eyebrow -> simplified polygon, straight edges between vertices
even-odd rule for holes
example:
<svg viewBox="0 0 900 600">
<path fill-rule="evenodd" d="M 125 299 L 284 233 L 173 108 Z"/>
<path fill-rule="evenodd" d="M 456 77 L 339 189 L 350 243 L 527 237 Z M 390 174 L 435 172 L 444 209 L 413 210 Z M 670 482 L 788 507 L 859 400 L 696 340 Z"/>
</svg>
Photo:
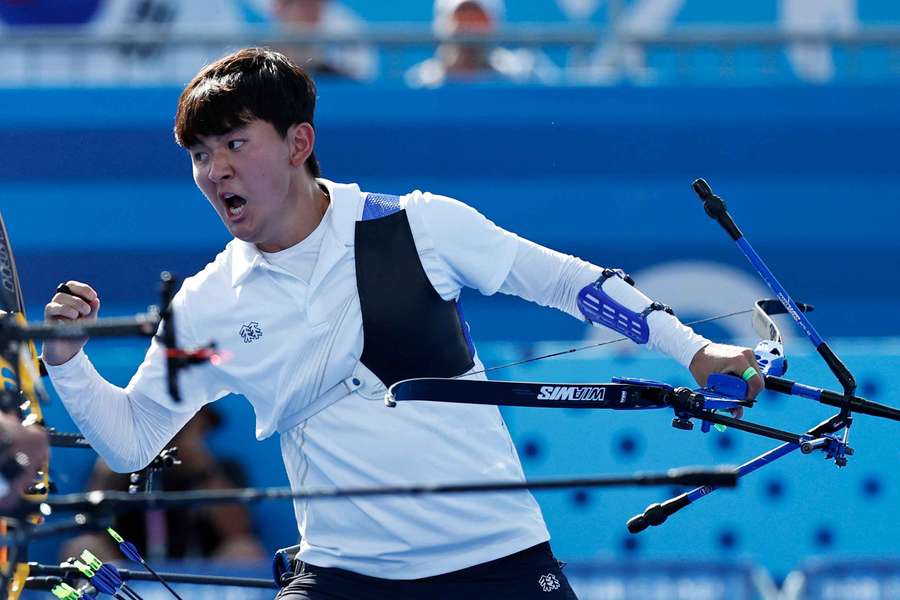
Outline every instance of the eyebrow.
<svg viewBox="0 0 900 600">
<path fill-rule="evenodd" d="M 237 134 L 243 134 L 246 130 L 246 126 L 239 126 L 220 134 L 215 134 L 204 136 L 197 136 L 197 142 L 186 148 L 190 151 L 195 148 L 201 147 L 209 149 L 207 145 L 202 142 L 201 137 L 212 138 L 225 138 Z"/>
</svg>

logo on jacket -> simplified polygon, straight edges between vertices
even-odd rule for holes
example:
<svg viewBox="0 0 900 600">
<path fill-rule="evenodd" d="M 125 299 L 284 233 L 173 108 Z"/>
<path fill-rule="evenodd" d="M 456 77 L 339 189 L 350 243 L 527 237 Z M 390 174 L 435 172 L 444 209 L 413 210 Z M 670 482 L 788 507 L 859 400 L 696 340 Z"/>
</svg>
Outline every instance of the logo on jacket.
<svg viewBox="0 0 900 600">
<path fill-rule="evenodd" d="M 244 343 L 250 343 L 261 338 L 263 334 L 261 329 L 259 323 L 254 321 L 243 325 L 241 328 L 239 333 L 242 338 Z"/>
<path fill-rule="evenodd" d="M 551 592 L 560 589 L 560 582 L 552 573 L 541 576 L 538 582 L 543 592 Z"/>
</svg>

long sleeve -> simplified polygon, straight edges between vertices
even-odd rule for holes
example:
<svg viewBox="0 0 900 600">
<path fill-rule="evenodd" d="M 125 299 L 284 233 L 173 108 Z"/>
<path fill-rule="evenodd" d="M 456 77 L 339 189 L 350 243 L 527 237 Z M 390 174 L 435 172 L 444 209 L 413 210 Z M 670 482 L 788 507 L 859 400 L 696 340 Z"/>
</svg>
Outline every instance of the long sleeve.
<svg viewBox="0 0 900 600">
<path fill-rule="evenodd" d="M 585 320 L 577 305 L 578 292 L 601 276 L 602 268 L 572 256 L 555 251 L 518 237 L 516 252 L 511 268 L 499 290 L 503 293 L 515 295 L 539 304 L 559 309 L 581 320 Z M 711 342 L 680 322 L 677 318 L 662 311 L 654 311 L 646 318 L 651 332 L 647 347 L 663 352 L 687 368 L 697 351 Z M 639 312 L 653 302 L 637 288 L 628 284 L 619 278 L 613 276 L 604 285 L 604 291 L 627 308 Z"/>
<path fill-rule="evenodd" d="M 536 244 L 499 227 L 471 207 L 451 198 L 425 193 L 415 192 L 409 196 L 405 207 L 410 215 L 410 222 L 423 265 L 434 287 L 444 299 L 456 298 L 463 287 L 478 289 L 483 294 L 490 295 L 498 291 L 561 310 L 580 320 L 586 321 L 577 305 L 578 292 L 601 276 L 602 268 L 579 259 Z M 650 331 L 648 348 L 663 352 L 687 368 L 698 350 L 710 342 L 680 322 L 677 318 L 662 311 L 654 311 L 647 318 Z M 638 313 L 653 302 L 638 289 L 615 277 L 604 282 L 603 289 L 624 306 Z"/>
<path fill-rule="evenodd" d="M 169 409 L 133 389 L 124 389 L 107 382 L 96 370 L 84 351 L 62 365 L 46 367 L 64 405 L 81 432 L 99 455 L 106 460 L 112 470 L 119 472 L 135 471 L 147 465 L 195 413 L 195 408 L 181 412 Z"/>
</svg>

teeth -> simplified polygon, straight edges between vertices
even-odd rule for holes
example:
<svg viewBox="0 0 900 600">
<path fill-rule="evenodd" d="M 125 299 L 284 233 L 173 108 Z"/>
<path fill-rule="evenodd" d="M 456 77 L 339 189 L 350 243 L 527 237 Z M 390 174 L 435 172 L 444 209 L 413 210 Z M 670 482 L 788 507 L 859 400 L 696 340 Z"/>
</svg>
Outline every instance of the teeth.
<svg viewBox="0 0 900 600">
<path fill-rule="evenodd" d="M 242 205 L 240 206 L 229 207 L 229 211 L 231 215 L 236 216 L 243 212 L 243 205 Z"/>
</svg>

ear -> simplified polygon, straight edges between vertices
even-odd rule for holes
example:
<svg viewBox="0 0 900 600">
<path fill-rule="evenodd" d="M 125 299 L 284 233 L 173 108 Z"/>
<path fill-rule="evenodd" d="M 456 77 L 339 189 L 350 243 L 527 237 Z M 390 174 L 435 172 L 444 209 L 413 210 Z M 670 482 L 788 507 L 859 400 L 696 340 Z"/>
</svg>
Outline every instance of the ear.
<svg viewBox="0 0 900 600">
<path fill-rule="evenodd" d="M 309 123 L 299 123 L 291 126 L 288 130 L 286 136 L 286 140 L 289 145 L 289 159 L 292 166 L 299 167 L 304 165 L 307 159 L 313 152 L 315 140 L 315 133 L 312 127 Z"/>
</svg>

